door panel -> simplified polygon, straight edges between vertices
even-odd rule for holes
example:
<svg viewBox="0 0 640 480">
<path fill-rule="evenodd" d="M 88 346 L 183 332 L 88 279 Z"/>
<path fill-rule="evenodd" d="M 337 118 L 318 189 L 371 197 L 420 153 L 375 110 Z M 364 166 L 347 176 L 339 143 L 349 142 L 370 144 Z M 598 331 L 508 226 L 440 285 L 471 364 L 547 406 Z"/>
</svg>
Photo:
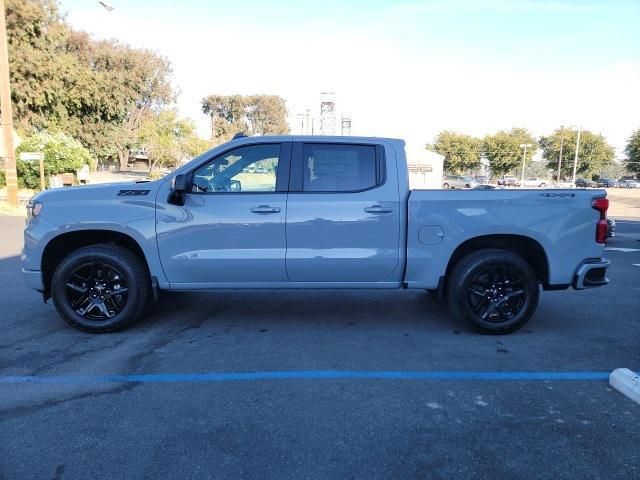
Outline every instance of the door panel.
<svg viewBox="0 0 640 480">
<path fill-rule="evenodd" d="M 341 144 L 335 152 L 295 146 L 291 174 L 300 176 L 290 184 L 311 189 L 314 183 L 325 193 L 297 192 L 290 191 L 287 202 L 287 256 L 286 263 L 289 280 L 293 282 L 366 282 L 399 281 L 398 267 L 400 259 L 400 207 L 396 173 L 388 168 L 384 184 L 367 189 L 365 183 L 374 175 L 369 167 L 362 164 L 368 159 L 368 153 L 352 155 L 344 151 L 348 146 Z M 351 192 L 326 192 L 326 189 L 353 188 L 365 187 L 365 191 Z M 360 180 L 347 178 L 360 171 Z M 332 160 L 332 156 L 338 156 L 337 160 Z M 305 168 L 309 172 L 305 178 Z"/>
<path fill-rule="evenodd" d="M 193 191 L 185 194 L 185 205 L 177 206 L 166 202 L 169 192 L 169 181 L 164 185 L 158 195 L 157 221 L 156 226 L 159 252 L 164 272 L 171 284 L 197 284 L 198 288 L 208 285 L 227 283 L 287 282 L 285 261 L 286 249 L 285 225 L 287 192 L 272 191 L 281 189 L 275 186 L 275 176 L 271 175 L 268 169 L 277 169 L 277 176 L 288 175 L 288 165 L 290 153 L 290 144 L 283 144 L 277 164 L 261 159 L 262 151 L 248 151 L 232 152 L 219 166 L 207 164 L 196 170 L 191 180 L 199 184 L 193 187 Z M 251 159 L 243 165 L 243 158 Z M 268 190 L 264 192 L 255 191 L 261 189 Z"/>
</svg>

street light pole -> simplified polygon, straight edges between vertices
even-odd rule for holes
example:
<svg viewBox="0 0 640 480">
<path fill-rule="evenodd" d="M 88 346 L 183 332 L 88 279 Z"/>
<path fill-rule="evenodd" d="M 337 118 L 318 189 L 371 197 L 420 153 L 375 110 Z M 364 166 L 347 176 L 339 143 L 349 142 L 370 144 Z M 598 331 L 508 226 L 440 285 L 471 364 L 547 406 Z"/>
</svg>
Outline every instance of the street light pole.
<svg viewBox="0 0 640 480">
<path fill-rule="evenodd" d="M 4 143 L 5 153 L 6 186 L 8 202 L 11 206 L 18 207 L 18 201 L 17 176 L 16 168 L 15 153 L 13 141 L 13 124 L 12 115 L 11 92 L 9 78 L 8 45 L 6 31 L 5 4 L 4 0 L 0 0 L 0 118 Z"/>
<path fill-rule="evenodd" d="M 578 159 L 578 155 L 580 142 L 581 131 L 581 127 L 578 127 L 577 138 L 576 143 L 576 147 L 574 159 L 573 174 L 572 181 L 574 186 L 575 186 L 576 174 Z"/>
<path fill-rule="evenodd" d="M 521 186 L 524 186 L 525 166 L 526 158 L 526 152 L 528 147 L 532 147 L 532 144 L 520 144 L 520 148 L 524 148 L 523 157 L 522 171 L 521 180 Z"/>
</svg>

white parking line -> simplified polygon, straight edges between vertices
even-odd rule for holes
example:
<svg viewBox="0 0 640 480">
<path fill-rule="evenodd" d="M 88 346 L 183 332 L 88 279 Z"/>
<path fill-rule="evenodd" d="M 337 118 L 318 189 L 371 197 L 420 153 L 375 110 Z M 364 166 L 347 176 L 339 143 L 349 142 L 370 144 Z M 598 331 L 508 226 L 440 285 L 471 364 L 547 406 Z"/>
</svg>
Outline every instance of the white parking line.
<svg viewBox="0 0 640 480">
<path fill-rule="evenodd" d="M 640 249 L 631 248 L 617 247 L 605 247 L 604 250 L 611 251 L 618 251 L 627 253 L 630 252 L 636 252 L 640 251 Z"/>
</svg>

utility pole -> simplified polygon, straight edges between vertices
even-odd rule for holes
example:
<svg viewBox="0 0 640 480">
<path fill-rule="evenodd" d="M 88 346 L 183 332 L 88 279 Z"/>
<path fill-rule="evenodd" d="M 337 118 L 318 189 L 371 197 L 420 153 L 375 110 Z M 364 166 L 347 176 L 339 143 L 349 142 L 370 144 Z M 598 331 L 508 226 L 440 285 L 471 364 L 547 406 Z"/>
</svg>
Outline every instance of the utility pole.
<svg viewBox="0 0 640 480">
<path fill-rule="evenodd" d="M 579 153 L 578 155 L 579 150 L 581 131 L 581 127 L 578 127 L 575 155 L 574 159 L 573 174 L 572 181 L 574 186 L 575 186 L 576 174 L 578 159 Z"/>
<path fill-rule="evenodd" d="M 558 163 L 557 182 L 560 183 L 561 169 L 562 155 L 563 151 L 563 147 L 564 135 L 562 135 L 561 138 L 560 150 L 559 154 Z"/>
<path fill-rule="evenodd" d="M 532 147 L 532 144 L 519 144 L 520 148 L 524 148 L 523 157 L 522 171 L 521 180 L 521 186 L 524 186 L 525 166 L 526 160 L 526 152 L 528 147 Z"/>
<path fill-rule="evenodd" d="M 11 206 L 18 207 L 18 201 L 17 176 L 16 168 L 15 153 L 13 141 L 13 124 L 12 115 L 11 92 L 9 78 L 8 45 L 6 31 L 5 6 L 4 0 L 0 0 L 0 111 L 0 118 L 4 143 L 6 154 L 5 159 L 6 181 L 6 186 L 8 201 Z"/>
</svg>

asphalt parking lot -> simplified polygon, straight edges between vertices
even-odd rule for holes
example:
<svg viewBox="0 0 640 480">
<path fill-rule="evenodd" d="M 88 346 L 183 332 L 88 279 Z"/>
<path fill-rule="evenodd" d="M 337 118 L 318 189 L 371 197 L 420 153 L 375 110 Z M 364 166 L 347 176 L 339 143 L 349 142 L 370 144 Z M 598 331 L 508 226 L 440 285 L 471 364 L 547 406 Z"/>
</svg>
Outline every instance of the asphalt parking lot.
<svg viewBox="0 0 640 480">
<path fill-rule="evenodd" d="M 640 218 L 618 221 L 618 236 L 607 244 L 612 262 L 609 287 L 587 291 L 544 292 L 534 319 L 520 331 L 506 336 L 482 336 L 450 317 L 445 307 L 426 293 L 409 291 L 251 292 L 182 293 L 168 295 L 147 318 L 125 332 L 94 336 L 67 327 L 48 304 L 23 284 L 19 263 L 23 218 L 0 216 L 0 479 L 49 478 L 287 478 L 640 478 L 640 406 L 609 387 L 603 375 L 620 366 L 640 371 Z M 1 383 L 6 376 L 33 376 L 51 381 Z M 483 376 L 481 372 L 513 372 L 506 376 Z M 153 375 L 126 379 L 109 375 Z M 412 378 L 410 372 L 428 372 L 424 377 Z M 254 372 L 240 379 L 230 374 Z M 295 378 L 286 378 L 286 372 L 299 372 Z"/>
</svg>

